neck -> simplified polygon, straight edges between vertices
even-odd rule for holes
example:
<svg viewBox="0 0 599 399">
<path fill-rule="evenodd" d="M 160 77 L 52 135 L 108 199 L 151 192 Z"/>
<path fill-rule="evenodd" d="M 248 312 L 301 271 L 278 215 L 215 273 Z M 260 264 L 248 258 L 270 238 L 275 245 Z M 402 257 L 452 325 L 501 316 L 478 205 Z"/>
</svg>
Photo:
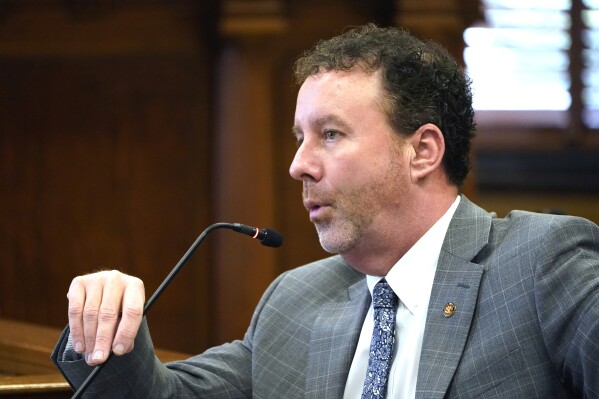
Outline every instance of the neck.
<svg viewBox="0 0 599 399">
<path fill-rule="evenodd" d="M 457 189 L 453 188 L 435 199 L 432 194 L 415 202 L 409 207 L 410 211 L 398 210 L 398 215 L 393 221 L 388 220 L 374 231 L 366 232 L 361 240 L 351 249 L 341 254 L 344 260 L 357 270 L 365 274 L 377 276 L 385 276 L 391 269 L 413 246 L 447 211 L 453 203 L 457 195 Z"/>
</svg>

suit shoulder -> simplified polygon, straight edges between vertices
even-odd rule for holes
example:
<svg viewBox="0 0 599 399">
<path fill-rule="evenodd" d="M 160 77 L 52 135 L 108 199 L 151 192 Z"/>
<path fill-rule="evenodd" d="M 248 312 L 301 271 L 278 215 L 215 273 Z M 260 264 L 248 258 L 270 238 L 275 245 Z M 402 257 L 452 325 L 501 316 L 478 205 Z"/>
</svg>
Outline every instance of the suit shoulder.
<svg viewBox="0 0 599 399">
<path fill-rule="evenodd" d="M 354 269 L 345 262 L 338 254 L 330 257 L 315 261 L 291 270 L 286 273 L 286 277 L 301 280 L 310 285 L 319 284 L 327 284 L 332 281 L 336 281 L 345 285 L 350 285 L 354 283 L 365 276 Z"/>
<path fill-rule="evenodd" d="M 573 249 L 585 242 L 595 246 L 599 246 L 599 228 L 592 222 L 584 218 L 573 216 L 548 214 L 525 211 L 515 210 L 503 218 L 492 217 L 488 243 L 484 249 L 477 255 L 476 259 L 481 262 L 490 256 L 501 254 L 503 256 L 511 254 L 518 256 L 525 253 L 529 254 L 531 260 L 538 259 L 541 254 L 551 252 L 552 247 L 558 247 L 564 249 L 569 248 Z"/>
<path fill-rule="evenodd" d="M 492 223 L 494 227 L 499 228 L 506 229 L 510 231 L 518 231 L 544 233 L 558 233 L 561 231 L 568 231 L 597 236 L 598 226 L 589 220 L 576 216 L 551 214 L 517 210 L 513 210 L 504 218 L 495 218 Z"/>
<path fill-rule="evenodd" d="M 299 315 L 308 319 L 318 312 L 322 304 L 347 300 L 357 291 L 362 281 L 365 293 L 366 285 L 364 275 L 358 272 L 345 263 L 340 256 L 333 256 L 301 266 L 283 273 L 270 285 L 262 297 L 255 311 L 249 332 L 252 337 L 254 328 L 263 320 L 273 320 L 281 317 L 289 321 L 290 314 Z"/>
<path fill-rule="evenodd" d="M 591 221 L 580 217 L 572 216 L 547 214 L 524 211 L 512 211 L 504 218 L 494 218 L 491 224 L 488 247 L 480 255 L 484 257 L 498 250 L 502 254 L 508 254 L 514 252 L 517 256 L 526 253 L 530 255 L 531 260 L 549 256 L 556 251 L 560 252 L 572 250 L 582 247 L 599 248 L 599 227 Z"/>
<path fill-rule="evenodd" d="M 347 295 L 348 288 L 361 280 L 365 281 L 364 276 L 346 263 L 337 255 L 306 264 L 287 271 L 278 276 L 269 286 L 263 295 L 258 306 L 258 312 L 266 302 L 282 300 L 288 302 L 303 298 L 310 298 L 315 301 L 326 300 L 332 300 L 341 296 Z"/>
</svg>

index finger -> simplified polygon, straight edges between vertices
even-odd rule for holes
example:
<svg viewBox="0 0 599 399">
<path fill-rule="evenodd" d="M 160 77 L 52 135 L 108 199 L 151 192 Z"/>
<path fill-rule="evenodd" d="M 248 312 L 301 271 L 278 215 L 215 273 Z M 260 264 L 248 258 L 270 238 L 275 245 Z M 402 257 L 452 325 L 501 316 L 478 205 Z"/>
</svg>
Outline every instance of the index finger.
<svg viewBox="0 0 599 399">
<path fill-rule="evenodd" d="M 70 332 L 75 352 L 81 353 L 85 351 L 83 327 L 83 310 L 86 297 L 85 290 L 81 282 L 81 277 L 77 277 L 72 280 L 67 296 L 69 301 L 68 306 L 68 316 Z"/>
</svg>

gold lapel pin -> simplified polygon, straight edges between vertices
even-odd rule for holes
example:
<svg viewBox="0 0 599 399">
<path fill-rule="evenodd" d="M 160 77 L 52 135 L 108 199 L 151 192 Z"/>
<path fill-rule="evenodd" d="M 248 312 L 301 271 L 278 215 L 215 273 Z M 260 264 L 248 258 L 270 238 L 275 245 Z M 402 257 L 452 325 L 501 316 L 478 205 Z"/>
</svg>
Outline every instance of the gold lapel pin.
<svg viewBox="0 0 599 399">
<path fill-rule="evenodd" d="M 446 304 L 443 309 L 443 313 L 445 318 L 448 318 L 453 316 L 456 310 L 456 306 L 454 303 L 450 302 Z"/>
</svg>

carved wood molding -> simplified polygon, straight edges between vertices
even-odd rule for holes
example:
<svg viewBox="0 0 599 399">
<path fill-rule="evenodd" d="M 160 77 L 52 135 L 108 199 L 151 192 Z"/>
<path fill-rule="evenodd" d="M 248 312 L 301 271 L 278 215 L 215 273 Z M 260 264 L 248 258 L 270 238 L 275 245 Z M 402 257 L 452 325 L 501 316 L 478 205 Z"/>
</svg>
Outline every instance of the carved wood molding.
<svg viewBox="0 0 599 399">
<path fill-rule="evenodd" d="M 456 57 L 460 57 L 463 47 L 461 38 L 464 30 L 480 17 L 479 0 L 396 0 L 396 11 L 395 24 L 409 30 L 422 39 L 431 39 L 447 47 Z"/>
<path fill-rule="evenodd" d="M 198 17 L 208 20 L 212 17 L 196 4 L 188 1 L 171 4 L 164 2 L 148 2 L 148 4 L 128 2 L 116 5 L 112 0 L 104 2 L 85 1 L 79 2 L 62 0 L 36 3 L 26 2 L 16 5 L 10 2 L 5 5 L 0 5 L 0 54 L 7 56 L 89 56 L 123 54 L 191 53 L 198 48 L 198 36 L 195 28 Z"/>
<path fill-rule="evenodd" d="M 480 17 L 480 0 L 397 0 L 397 15 L 396 22 L 403 26 L 412 26 L 425 27 L 431 30 L 442 28 L 456 28 L 462 30 L 468 26 L 476 19 Z"/>
<path fill-rule="evenodd" d="M 225 37 L 233 37 L 238 38 L 262 36 L 270 36 L 279 34 L 285 30 L 287 25 L 287 19 L 284 12 L 285 7 L 282 1 L 278 0 L 224 0 L 221 5 L 221 17 L 219 23 L 219 32 Z"/>
</svg>

